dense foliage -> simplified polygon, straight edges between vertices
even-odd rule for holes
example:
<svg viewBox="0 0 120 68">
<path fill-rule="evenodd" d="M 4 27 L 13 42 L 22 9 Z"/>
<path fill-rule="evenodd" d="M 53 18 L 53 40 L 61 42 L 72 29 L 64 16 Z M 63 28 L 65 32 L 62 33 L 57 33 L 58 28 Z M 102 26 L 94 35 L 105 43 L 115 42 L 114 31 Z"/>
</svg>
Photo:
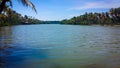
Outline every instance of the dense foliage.
<svg viewBox="0 0 120 68">
<path fill-rule="evenodd" d="M 41 24 L 60 24 L 60 21 L 41 21 Z"/>
<path fill-rule="evenodd" d="M 42 22 L 39 20 L 26 15 L 24 16 L 23 16 L 10 8 L 11 5 L 12 7 L 12 0 L 0 0 L 0 26 L 11 25 L 25 24 L 36 24 Z M 33 9 L 33 11 L 34 9 L 36 13 L 37 12 L 35 8 L 34 4 L 31 4 L 33 3 L 28 0 L 19 0 L 19 3 L 20 1 L 23 5 L 32 7 Z"/>
<path fill-rule="evenodd" d="M 6 12 L 5 12 L 1 14 L 0 15 L 0 26 L 12 25 L 25 24 L 37 24 L 41 22 L 41 21 L 32 17 L 28 16 L 27 15 L 23 16 L 15 11 L 11 10 L 13 9 L 7 8 Z"/>
<path fill-rule="evenodd" d="M 87 12 L 83 15 L 82 15 L 75 17 L 72 18 L 68 20 L 66 19 L 61 21 L 61 24 L 68 24 L 81 25 L 89 25 L 94 24 L 107 25 L 120 25 L 120 7 L 118 8 L 114 8 L 110 9 L 110 11 L 109 12 L 95 13 L 87 13 Z"/>
</svg>

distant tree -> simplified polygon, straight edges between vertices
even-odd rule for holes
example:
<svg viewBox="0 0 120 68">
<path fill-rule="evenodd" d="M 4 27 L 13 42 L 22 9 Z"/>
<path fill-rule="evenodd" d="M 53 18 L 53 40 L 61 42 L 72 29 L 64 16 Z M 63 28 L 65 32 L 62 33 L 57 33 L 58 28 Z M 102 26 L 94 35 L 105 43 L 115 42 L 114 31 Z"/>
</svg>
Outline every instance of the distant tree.
<svg viewBox="0 0 120 68">
<path fill-rule="evenodd" d="M 109 12 L 95 13 L 87 13 L 87 12 L 83 15 L 82 15 L 75 17 L 72 18 L 68 20 L 64 20 L 60 22 L 63 24 L 63 23 L 66 24 L 71 24 L 80 25 L 78 24 L 83 25 L 87 25 L 96 24 L 105 25 L 109 25 L 120 24 L 120 8 L 111 8 Z"/>
</svg>

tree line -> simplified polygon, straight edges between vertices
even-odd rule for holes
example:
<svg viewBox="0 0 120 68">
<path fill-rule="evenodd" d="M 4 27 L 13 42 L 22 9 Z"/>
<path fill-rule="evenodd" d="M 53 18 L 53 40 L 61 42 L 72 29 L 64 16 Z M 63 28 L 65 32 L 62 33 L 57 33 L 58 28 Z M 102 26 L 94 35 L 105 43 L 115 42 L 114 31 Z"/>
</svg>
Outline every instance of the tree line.
<svg viewBox="0 0 120 68">
<path fill-rule="evenodd" d="M 1 15 L 0 13 L 0 26 L 14 25 L 25 24 L 39 24 L 41 21 L 30 16 L 25 15 L 23 16 L 10 8 L 7 8 L 5 13 L 4 11 Z"/>
<path fill-rule="evenodd" d="M 70 19 L 66 19 L 61 21 L 61 24 L 67 24 L 80 25 L 90 25 L 94 24 L 107 25 L 120 25 L 120 7 L 118 8 L 111 8 L 109 12 L 96 13 L 92 13 L 91 11 L 91 13 L 87 13 L 87 12 L 83 15 L 82 15 L 75 17 L 74 17 Z"/>
<path fill-rule="evenodd" d="M 11 9 L 12 5 L 12 1 L 14 0 L 0 0 L 0 26 L 12 25 L 25 24 L 37 24 L 41 22 L 41 21 L 30 16 L 24 15 L 26 16 L 23 16 L 15 11 Z M 36 9 L 33 3 L 28 0 L 21 0 L 17 1 L 20 2 L 25 6 L 29 6 L 37 13 Z"/>
</svg>

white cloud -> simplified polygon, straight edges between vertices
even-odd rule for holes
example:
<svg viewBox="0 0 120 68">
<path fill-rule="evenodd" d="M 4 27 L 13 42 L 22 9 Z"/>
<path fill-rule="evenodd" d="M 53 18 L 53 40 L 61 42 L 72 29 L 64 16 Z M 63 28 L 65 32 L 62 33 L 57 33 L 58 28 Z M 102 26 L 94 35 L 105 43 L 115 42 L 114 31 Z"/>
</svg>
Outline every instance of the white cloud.
<svg viewBox="0 0 120 68">
<path fill-rule="evenodd" d="M 89 2 L 84 3 L 83 5 L 79 5 L 68 9 L 71 10 L 77 10 L 86 9 L 90 9 L 103 8 L 113 8 L 120 7 L 120 0 L 113 0 L 115 1 L 110 0 L 112 1 L 104 0 L 103 1 Z"/>
</svg>

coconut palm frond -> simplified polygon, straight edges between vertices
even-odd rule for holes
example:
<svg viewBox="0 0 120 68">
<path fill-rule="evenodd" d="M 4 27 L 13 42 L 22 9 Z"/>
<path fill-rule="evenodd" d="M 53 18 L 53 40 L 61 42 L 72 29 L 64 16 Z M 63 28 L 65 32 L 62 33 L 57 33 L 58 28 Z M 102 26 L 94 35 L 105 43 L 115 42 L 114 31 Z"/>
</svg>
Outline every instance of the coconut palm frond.
<svg viewBox="0 0 120 68">
<path fill-rule="evenodd" d="M 37 13 L 36 9 L 33 3 L 28 0 L 18 0 L 21 2 L 23 2 L 21 3 L 25 6 L 29 6 L 32 7 L 33 10 Z"/>
</svg>

